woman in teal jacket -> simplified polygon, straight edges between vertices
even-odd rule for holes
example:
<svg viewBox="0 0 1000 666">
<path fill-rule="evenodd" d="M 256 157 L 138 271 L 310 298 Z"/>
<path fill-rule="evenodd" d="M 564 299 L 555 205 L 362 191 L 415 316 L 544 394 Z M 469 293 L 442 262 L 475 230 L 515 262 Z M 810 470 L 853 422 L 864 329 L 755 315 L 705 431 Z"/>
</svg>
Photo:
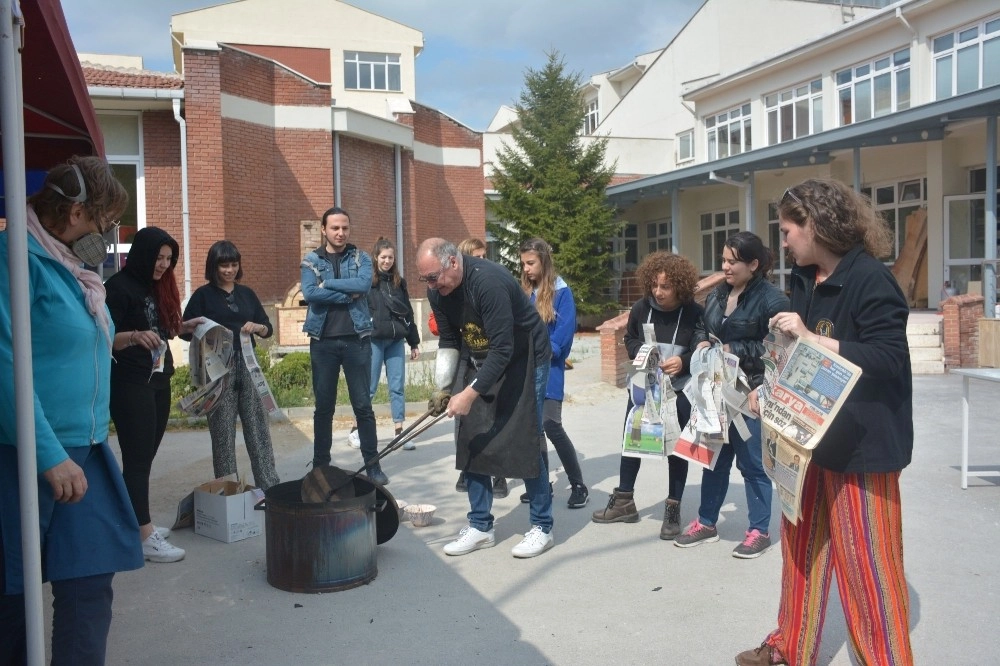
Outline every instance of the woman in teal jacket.
<svg viewBox="0 0 1000 666">
<path fill-rule="evenodd" d="M 114 328 L 107 311 L 101 279 L 81 264 L 100 264 L 106 249 L 102 236 L 126 207 L 127 195 L 103 159 L 77 156 L 49 171 L 42 189 L 30 198 L 27 211 L 30 306 L 38 498 L 43 577 L 52 583 L 53 608 L 51 656 L 53 664 L 103 664 L 112 615 L 113 573 L 143 567 L 138 527 L 120 471 L 108 443 L 110 367 Z M 26 658 L 26 648 L 19 488 L 13 376 L 9 271 L 0 271 L 0 593 L 0 663 L 22 663 Z M 0 233 L 0 264 L 9 260 L 8 234 Z"/>
</svg>

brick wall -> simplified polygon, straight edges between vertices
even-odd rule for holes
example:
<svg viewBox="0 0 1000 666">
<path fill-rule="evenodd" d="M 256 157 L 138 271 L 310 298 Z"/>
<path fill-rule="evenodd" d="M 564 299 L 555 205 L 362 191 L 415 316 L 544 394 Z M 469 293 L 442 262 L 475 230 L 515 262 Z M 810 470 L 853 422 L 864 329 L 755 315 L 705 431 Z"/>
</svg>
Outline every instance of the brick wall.
<svg viewBox="0 0 1000 666">
<path fill-rule="evenodd" d="M 181 244 L 183 239 L 183 220 L 180 157 L 180 128 L 170 111 L 151 111 L 143 114 L 143 131 L 146 225 L 163 228 Z M 192 256 L 192 287 L 199 285 L 202 265 L 198 258 Z M 175 271 L 178 285 L 183 295 L 184 258 L 183 247 Z"/>
<path fill-rule="evenodd" d="M 979 361 L 979 319 L 983 317 L 984 301 L 983 296 L 966 294 L 949 298 L 942 304 L 945 364 L 949 368 L 961 368 L 978 367 Z"/>
<path fill-rule="evenodd" d="M 623 340 L 629 313 L 625 312 L 597 326 L 600 337 L 601 361 L 601 380 L 620 388 L 625 386 L 629 361 L 628 354 Z"/>
</svg>

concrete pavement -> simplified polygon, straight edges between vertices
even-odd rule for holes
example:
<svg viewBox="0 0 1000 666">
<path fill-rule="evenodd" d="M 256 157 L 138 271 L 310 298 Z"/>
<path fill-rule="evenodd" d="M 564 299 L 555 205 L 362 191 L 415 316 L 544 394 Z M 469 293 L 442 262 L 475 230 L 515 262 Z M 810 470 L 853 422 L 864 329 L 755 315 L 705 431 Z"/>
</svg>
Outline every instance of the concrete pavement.
<svg viewBox="0 0 1000 666">
<path fill-rule="evenodd" d="M 729 555 L 745 531 L 746 505 L 740 474 L 735 470 L 719 529 L 722 541 L 684 550 L 658 539 L 666 481 L 666 464 L 644 461 L 635 492 L 642 520 L 636 524 L 597 525 L 589 519 L 617 483 L 624 392 L 601 383 L 594 337 L 577 346 L 575 369 L 568 372 L 564 422 L 579 451 L 592 502 L 582 510 L 568 510 L 565 475 L 556 474 L 554 549 L 535 559 L 515 560 L 509 551 L 529 528 L 527 507 L 517 501 L 523 484 L 513 482 L 509 498 L 495 501 L 497 547 L 451 559 L 441 549 L 466 524 L 467 498 L 456 492 L 451 422 L 442 422 L 417 441 L 417 450 L 394 452 L 382 462 L 395 497 L 438 506 L 433 525 L 418 529 L 404 522 L 393 539 L 378 548 L 378 577 L 367 586 L 329 594 L 290 594 L 267 585 L 264 536 L 227 545 L 180 529 L 170 539 L 188 551 L 186 560 L 172 564 L 155 564 L 115 577 L 115 615 L 109 642 L 108 664 L 456 664 L 480 661 L 503 664 L 730 664 L 735 653 L 756 645 L 775 624 L 781 557 L 776 547 L 755 560 L 737 560 Z M 1000 612 L 1000 578 L 995 574 L 1000 546 L 1000 480 L 972 479 L 968 491 L 959 489 L 960 378 L 945 375 L 914 377 L 916 438 L 913 463 L 902 475 L 906 567 L 912 602 L 912 639 L 918 664 L 996 664 L 1000 643 L 992 629 Z M 212 474 L 208 431 L 170 431 L 154 463 L 151 495 L 154 522 L 171 525 L 178 499 Z M 977 384 L 972 406 L 971 465 L 1000 467 L 1000 443 L 996 436 L 996 406 L 1000 404 L 1000 386 Z M 295 418 L 272 429 L 279 474 L 284 481 L 305 475 L 311 455 L 311 420 Z M 850 664 L 842 612 L 833 593 L 819 663 Z M 349 415 L 340 410 L 334 436 L 334 464 L 351 470 L 361 465 L 359 452 L 346 446 Z M 682 522 L 696 516 L 701 474 L 692 467 L 682 508 Z M 771 534 L 778 535 L 779 509 L 775 503 Z M 240 469 L 250 468 L 238 442 Z M 379 432 L 391 433 L 389 421 L 381 420 Z M 553 467 L 559 459 L 549 448 Z"/>
</svg>

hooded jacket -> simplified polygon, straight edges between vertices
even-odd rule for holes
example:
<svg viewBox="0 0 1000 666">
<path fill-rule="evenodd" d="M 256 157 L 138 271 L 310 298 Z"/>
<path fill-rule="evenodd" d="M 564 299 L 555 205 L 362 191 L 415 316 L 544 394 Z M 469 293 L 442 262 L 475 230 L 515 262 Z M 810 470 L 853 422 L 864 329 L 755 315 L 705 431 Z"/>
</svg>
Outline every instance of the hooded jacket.
<svg viewBox="0 0 1000 666">
<path fill-rule="evenodd" d="M 107 304 L 117 332 L 155 330 L 164 342 L 170 337 L 160 324 L 153 295 L 153 274 L 160 249 L 165 245 L 172 249 L 171 269 L 175 268 L 180 250 L 177 243 L 166 231 L 156 227 L 145 227 L 135 234 L 123 269 L 108 279 L 105 285 L 107 292 Z M 174 372 L 172 357 L 168 346 L 165 356 L 163 373 L 153 373 L 153 363 L 150 351 L 136 344 L 114 352 L 111 376 L 113 381 L 148 384 L 160 387 L 169 385 L 169 378 Z"/>
<path fill-rule="evenodd" d="M 416 347 L 420 344 L 419 332 L 416 325 L 405 279 L 401 278 L 399 286 L 394 286 L 391 274 L 376 270 L 377 283 L 372 286 L 367 297 L 373 325 L 372 339 L 396 340 L 405 338 L 410 349 Z"/>
<path fill-rule="evenodd" d="M 557 276 L 555 282 L 555 292 L 553 300 L 555 319 L 547 324 L 552 355 L 550 365 L 545 399 L 562 401 L 564 397 L 565 364 L 570 354 L 576 330 L 576 311 L 575 300 L 570 288 L 561 276 Z M 530 300 L 535 305 L 537 291 L 531 291 Z"/>
</svg>

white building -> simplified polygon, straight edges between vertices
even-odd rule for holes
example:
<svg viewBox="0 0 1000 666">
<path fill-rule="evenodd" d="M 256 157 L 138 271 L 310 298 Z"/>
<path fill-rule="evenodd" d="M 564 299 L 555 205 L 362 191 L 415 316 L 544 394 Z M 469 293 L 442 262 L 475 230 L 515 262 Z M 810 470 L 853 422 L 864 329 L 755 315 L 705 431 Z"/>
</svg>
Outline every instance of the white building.
<svg viewBox="0 0 1000 666">
<path fill-rule="evenodd" d="M 905 238 L 905 218 L 915 207 L 928 209 L 928 268 L 925 288 L 930 307 L 936 306 L 942 283 L 947 279 L 962 293 L 982 279 L 983 261 L 996 257 L 996 202 L 984 193 L 996 190 L 996 119 L 1000 109 L 1000 7 L 995 0 L 901 0 L 897 2 L 824 3 L 805 0 L 707 0 L 664 50 L 641 56 L 627 68 L 593 77 L 583 92 L 589 111 L 596 115 L 596 134 L 610 137 L 608 159 L 618 159 L 619 182 L 607 191 L 623 222 L 621 274 L 627 277 L 644 255 L 658 248 L 686 254 L 705 273 L 719 268 L 721 242 L 735 230 L 750 229 L 780 248 L 773 204 L 787 187 L 809 177 L 836 177 L 870 193 L 897 234 L 897 250 Z M 630 73 L 634 75 L 619 98 L 605 92 Z M 787 269 L 783 257 L 775 278 L 783 284 Z M 992 281 L 987 273 L 985 296 L 990 304 Z"/>
</svg>

